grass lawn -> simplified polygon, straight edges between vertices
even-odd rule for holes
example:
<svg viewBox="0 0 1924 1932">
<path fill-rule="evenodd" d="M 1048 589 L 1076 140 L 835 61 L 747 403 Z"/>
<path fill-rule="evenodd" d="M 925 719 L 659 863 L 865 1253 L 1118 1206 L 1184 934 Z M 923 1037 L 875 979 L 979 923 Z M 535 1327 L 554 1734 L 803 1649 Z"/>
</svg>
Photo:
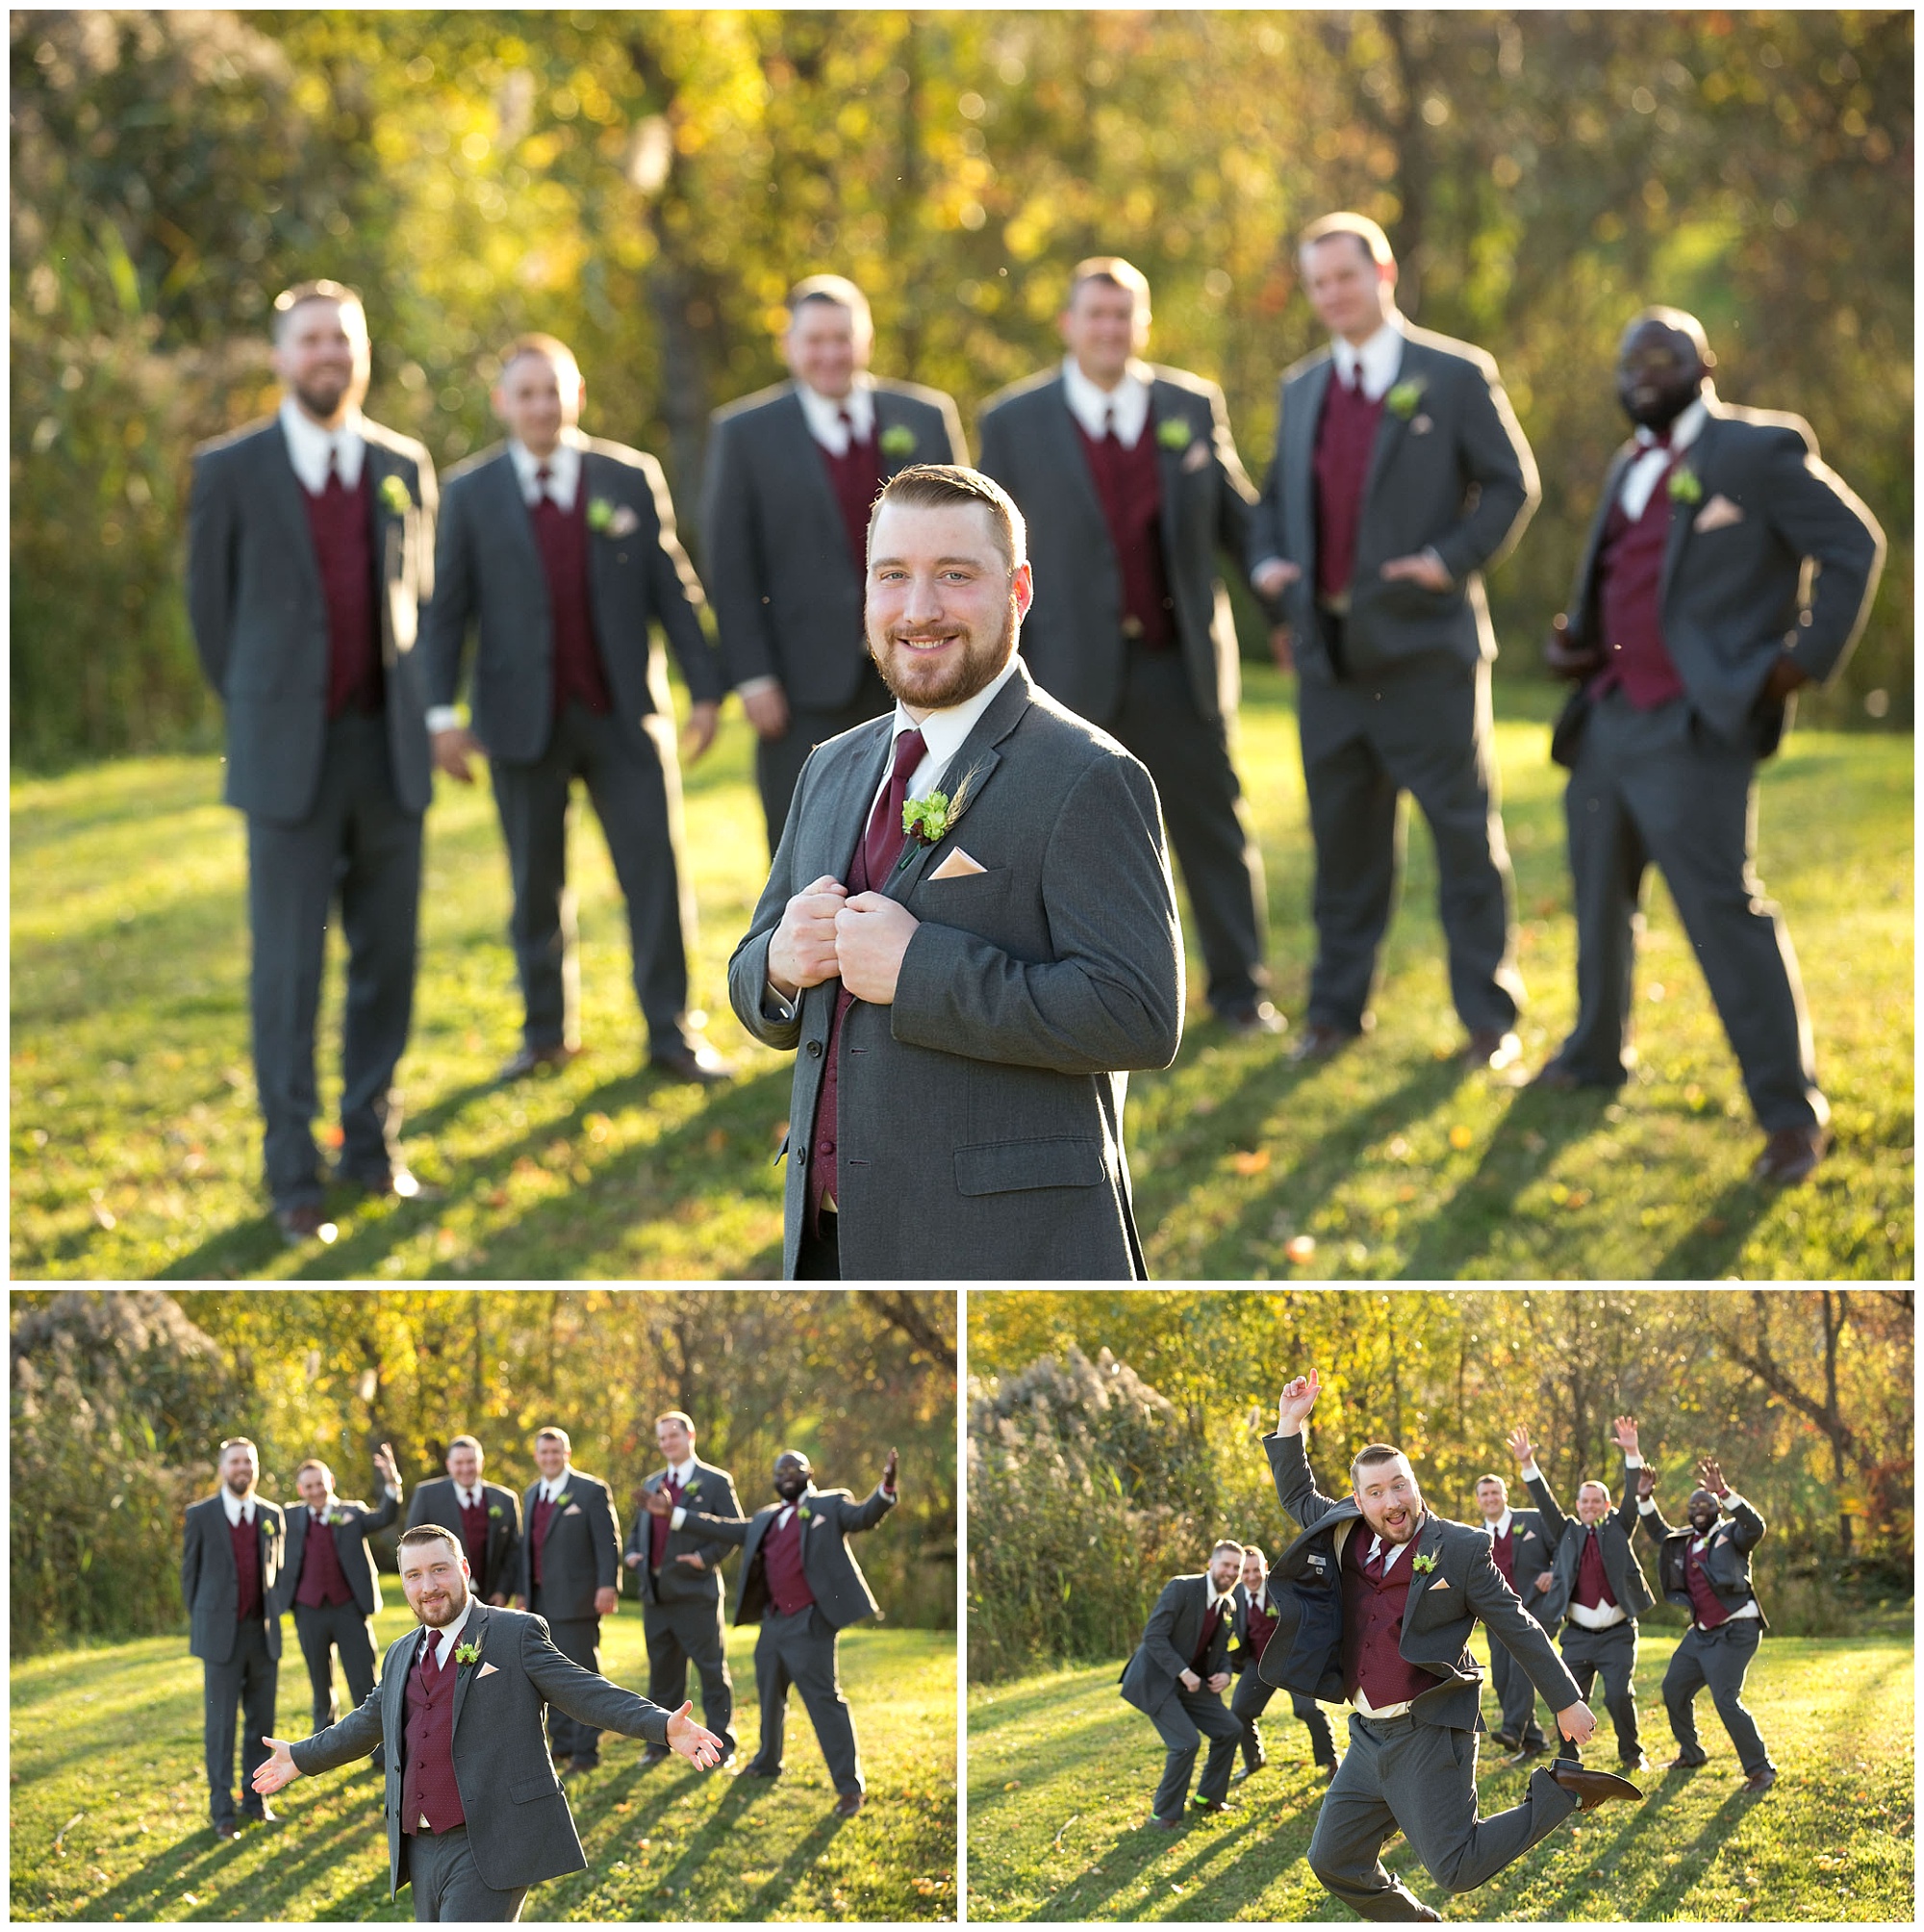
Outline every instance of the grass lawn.
<svg viewBox="0 0 1924 1932">
<path fill-rule="evenodd" d="M 1637 1682 L 1646 1753 L 1658 1768 L 1640 1777 L 1646 1799 L 1575 1816 L 1478 1892 L 1454 1898 L 1441 1892 L 1399 1838 L 1384 1862 L 1423 1900 L 1456 1919 L 1651 1921 L 1911 1920 L 1913 1911 L 1912 1652 L 1907 1620 L 1883 1634 L 1849 1640 L 1764 1639 L 1745 1694 L 1779 1770 L 1779 1783 L 1764 1798 L 1742 1797 L 1734 1754 L 1705 1691 L 1697 1703 L 1700 1736 L 1710 1762 L 1693 1774 L 1662 1771 L 1674 1750 L 1658 1687 L 1681 1631 L 1649 1626 L 1641 1639 Z M 970 1913 L 972 1919 L 1111 1920 L 1357 1920 L 1320 1887 L 1305 1859 L 1325 1786 L 1310 1768 L 1307 1737 L 1279 1695 L 1263 1723 L 1270 1767 L 1231 1792 L 1238 1808 L 1165 1834 L 1143 1825 L 1163 1755 L 1152 1725 L 1117 1694 L 1120 1661 L 973 1690 L 970 1699 Z M 1528 1773 L 1502 1769 L 1485 1739 L 1478 1793 L 1486 1816 L 1520 1800 Z M 1608 1719 L 1590 1763 L 1608 1768 L 1614 1759 Z M 1480 1626 L 1474 1648 L 1487 1665 L 1487 1637 Z M 1495 1728 L 1496 1699 L 1485 1691 L 1485 1721 Z"/>
<path fill-rule="evenodd" d="M 411 1920 L 412 1893 L 389 1898 L 380 1782 L 365 1766 L 297 1782 L 272 1801 L 282 1821 L 223 1844 L 212 1835 L 203 1765 L 201 1667 L 180 1636 L 56 1654 L 14 1665 L 11 1677 L 11 1915 L 14 1920 Z M 604 1736 L 601 1768 L 567 1785 L 590 1868 L 535 1889 L 526 1905 L 529 1919 L 742 1921 L 952 1919 L 955 1900 L 955 1639 L 950 1632 L 858 1629 L 843 1637 L 840 1676 L 855 1715 L 870 1802 L 853 1821 L 832 1817 L 833 1792 L 800 1700 L 791 1697 L 784 1777 L 775 1784 L 699 1773 L 676 1759 L 643 1774 L 640 1742 Z M 604 1627 L 603 1670 L 631 1689 L 646 1686 L 642 1619 L 627 1607 Z M 307 1677 L 290 1625 L 279 1677 L 279 1734 L 296 1739 L 309 1733 Z M 755 1632 L 728 1634 L 742 1751 L 751 1753 L 758 1731 L 751 1661 Z M 404 1607 L 376 1619 L 381 1647 L 413 1624 Z"/>
<path fill-rule="evenodd" d="M 720 1092 L 671 1086 L 646 1072 L 613 872 L 584 809 L 573 851 L 581 910 L 584 1055 L 557 1076 L 499 1090 L 491 1074 L 517 1043 L 520 1008 L 506 937 L 507 869 L 490 798 L 443 783 L 428 826 L 421 970 L 405 1080 L 407 1157 L 429 1190 L 418 1201 L 369 1207 L 338 1195 L 339 1245 L 290 1255 L 265 1214 L 247 1034 L 243 837 L 211 760 L 143 759 L 13 785 L 12 1258 L 16 1275 L 37 1278 L 760 1278 L 778 1270 L 782 1172 L 771 1163 L 787 1115 L 791 1060 L 749 1042 L 725 1005 L 725 964 L 767 873 L 745 724 L 734 717 L 687 785 L 688 844 L 701 920 L 694 989 L 744 1078 Z M 1793 732 L 1762 781 L 1760 867 L 1798 948 L 1838 1147 L 1810 1186 L 1773 1195 L 1745 1178 L 1759 1143 L 1737 1072 L 1667 895 L 1653 882 L 1636 995 L 1639 1068 L 1621 1095 L 1537 1096 L 1456 1066 L 1428 830 L 1415 832 L 1369 1040 L 1311 1071 L 1290 1066 L 1281 1041 L 1230 1042 L 1208 1022 L 1191 929 L 1190 1030 L 1174 1069 L 1131 1080 L 1129 1125 L 1138 1215 L 1157 1278 L 1910 1278 L 1913 1272 L 1912 746 L 1909 736 Z M 1517 877 L 1527 1066 L 1541 1064 L 1574 1018 L 1574 939 L 1561 822 L 1562 775 L 1546 759 L 1555 691 L 1522 681 L 1497 693 L 1506 824 Z M 1237 757 L 1268 870 L 1277 1001 L 1300 1023 L 1314 938 L 1307 921 L 1311 861 L 1290 693 L 1273 671 L 1252 667 Z M 338 1097 L 339 959 L 322 1017 L 322 1101 Z"/>
</svg>

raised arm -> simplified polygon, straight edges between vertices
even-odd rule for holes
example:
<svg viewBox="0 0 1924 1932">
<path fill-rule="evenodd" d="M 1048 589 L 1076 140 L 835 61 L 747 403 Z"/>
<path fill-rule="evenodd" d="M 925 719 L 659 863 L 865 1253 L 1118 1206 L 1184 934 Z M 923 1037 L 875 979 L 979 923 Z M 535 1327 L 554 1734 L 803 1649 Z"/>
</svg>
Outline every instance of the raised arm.
<svg viewBox="0 0 1924 1932">
<path fill-rule="evenodd" d="M 1317 1490 L 1307 1458 L 1304 1427 L 1320 1391 L 1320 1375 L 1312 1368 L 1307 1376 L 1297 1378 L 1285 1385 L 1278 1400 L 1277 1433 L 1262 1439 L 1281 1506 L 1291 1517 L 1306 1528 L 1341 1505 L 1339 1501 Z"/>
<path fill-rule="evenodd" d="M 1733 1492 L 1724 1479 L 1717 1459 L 1708 1458 L 1700 1463 L 1700 1476 L 1705 1487 L 1717 1497 L 1720 1506 L 1733 1519 L 1735 1540 L 1739 1548 L 1748 1551 L 1760 1541 L 1766 1530 L 1764 1519 L 1741 1497 Z"/>
</svg>

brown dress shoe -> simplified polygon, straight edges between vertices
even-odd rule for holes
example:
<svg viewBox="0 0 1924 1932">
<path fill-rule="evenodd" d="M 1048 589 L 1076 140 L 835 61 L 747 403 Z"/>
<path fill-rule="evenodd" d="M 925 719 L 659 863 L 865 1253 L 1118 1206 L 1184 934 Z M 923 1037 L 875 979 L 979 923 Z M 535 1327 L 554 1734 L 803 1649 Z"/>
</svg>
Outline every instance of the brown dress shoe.
<svg viewBox="0 0 1924 1932">
<path fill-rule="evenodd" d="M 1642 1799 L 1642 1791 L 1625 1777 L 1560 1760 L 1549 1768 L 1549 1773 L 1557 1785 L 1577 1797 L 1582 1811 L 1588 1812 L 1607 1801 L 1625 1798 Z"/>
<path fill-rule="evenodd" d="M 1168 1832 L 1175 1832 L 1180 1827 L 1181 1821 L 1180 1817 L 1167 1817 L 1152 1814 L 1144 1820 L 1144 1824 Z"/>
<path fill-rule="evenodd" d="M 1794 1184 L 1808 1178 L 1827 1152 L 1831 1141 L 1828 1131 L 1818 1126 L 1781 1129 L 1770 1133 L 1751 1171 L 1752 1179 L 1782 1185 Z"/>
<path fill-rule="evenodd" d="M 1218 1800 L 1204 1800 L 1198 1798 L 1192 1801 L 1192 1809 L 1200 1815 L 1217 1815 L 1237 1807 L 1239 1801 L 1226 1797 Z"/>
<path fill-rule="evenodd" d="M 683 1081 L 703 1084 L 721 1083 L 735 1079 L 736 1069 L 704 1041 L 676 1041 L 660 1049 L 650 1051 L 648 1067 Z"/>
<path fill-rule="evenodd" d="M 1471 1066 L 1495 1072 L 1505 1071 L 1521 1059 L 1521 1042 L 1514 1031 L 1493 1029 L 1479 1029 L 1472 1031 L 1462 1057 Z"/>
<path fill-rule="evenodd" d="M 839 1795 L 834 1808 L 834 1816 L 845 1818 L 856 1816 L 862 1808 L 864 1800 L 862 1792 L 849 1792 Z"/>
<path fill-rule="evenodd" d="M 1760 1794 L 1770 1790 L 1777 1780 L 1777 1771 L 1768 1767 L 1759 1773 L 1745 1780 L 1740 1789 L 1743 1792 L 1751 1794 Z"/>
<path fill-rule="evenodd" d="M 1336 1777 L 1341 1760 L 1317 1766 L 1317 1773 L 1326 1784 L 1332 1784 Z"/>
<path fill-rule="evenodd" d="M 525 1044 L 502 1065 L 496 1076 L 498 1083 L 511 1083 L 529 1077 L 544 1068 L 558 1068 L 579 1054 L 580 1048 L 559 1044 L 538 1047 Z"/>
<path fill-rule="evenodd" d="M 1674 1771 L 1699 1768 L 1708 1762 L 1707 1756 L 1688 1757 L 1681 1755 L 1669 1762 L 1666 1769 Z"/>
<path fill-rule="evenodd" d="M 303 1204 L 275 1209 L 275 1219 L 284 1240 L 291 1247 L 301 1247 L 312 1241 L 330 1246 L 338 1239 L 339 1231 L 320 1204 Z"/>
<path fill-rule="evenodd" d="M 1302 1033 L 1290 1051 L 1289 1058 L 1296 1063 L 1319 1061 L 1332 1056 L 1350 1044 L 1356 1035 L 1326 1023 L 1313 1021 L 1306 1024 Z"/>
<path fill-rule="evenodd" d="M 1553 1059 L 1528 1083 L 1532 1089 L 1554 1092 L 1617 1090 L 1623 1083 L 1620 1079 L 1603 1080 L 1585 1078 Z"/>
<path fill-rule="evenodd" d="M 218 1840 L 231 1842 L 240 1839 L 240 1831 L 238 1822 L 230 1821 L 215 1825 L 214 1829 Z"/>
<path fill-rule="evenodd" d="M 1227 1031 L 1237 1037 L 1250 1037 L 1279 1034 L 1286 1030 L 1288 1022 L 1269 1001 L 1247 1002 L 1224 1007 L 1215 1016 Z"/>
</svg>

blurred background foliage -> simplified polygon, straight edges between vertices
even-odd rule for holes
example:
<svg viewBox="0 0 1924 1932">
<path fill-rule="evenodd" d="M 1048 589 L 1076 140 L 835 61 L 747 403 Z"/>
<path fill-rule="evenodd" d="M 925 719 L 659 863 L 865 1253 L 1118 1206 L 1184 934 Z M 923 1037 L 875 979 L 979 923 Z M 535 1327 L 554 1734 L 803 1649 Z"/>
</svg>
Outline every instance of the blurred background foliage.
<svg viewBox="0 0 1924 1932">
<path fill-rule="evenodd" d="M 1616 1413 L 1634 1414 L 1664 1515 L 1680 1523 L 1700 1457 L 1711 1454 L 1769 1525 L 1753 1563 L 1766 1617 L 1788 1635 L 1849 1631 L 1861 1609 L 1912 1597 L 1913 1290 L 1307 1290 L 972 1292 L 969 1302 L 969 1675 L 976 1683 L 1063 1663 L 1127 1657 L 1168 1577 L 1200 1570 L 1218 1537 L 1258 1543 L 1274 1563 L 1298 1528 L 1280 1510 L 1259 1436 L 1272 1432 L 1281 1385 L 1314 1365 L 1324 1387 L 1308 1429 L 1311 1465 L 1325 1493 L 1346 1495 L 1349 1459 L 1367 1440 L 1389 1440 L 1407 1451 L 1431 1509 L 1475 1523 L 1477 1478 L 1501 1473 L 1519 1506 L 1528 1499 L 1502 1438 L 1522 1424 L 1561 1506 L 1572 1512 L 1577 1484 L 1594 1476 L 1620 1498 L 1624 1464 L 1608 1432 Z M 1683 1625 L 1683 1612 L 1659 1603 L 1650 1618 Z M 1638 1538 L 1647 1576 L 1656 1547 Z"/>
<path fill-rule="evenodd" d="M 23 764 L 217 743 L 216 707 L 196 674 L 179 584 L 190 448 L 272 405 L 264 330 L 274 292 L 301 276 L 330 274 L 366 290 L 376 348 L 371 415 L 421 437 L 443 465 L 490 442 L 490 350 L 530 325 L 571 340 L 588 373 L 590 427 L 660 452 L 684 513 L 696 499 L 708 411 L 781 374 L 773 337 L 786 286 L 824 266 L 854 275 L 875 303 L 878 369 L 949 389 L 964 409 L 1060 352 L 1052 328 L 1070 264 L 1096 250 L 1133 258 L 1155 289 L 1154 355 L 1220 378 L 1252 472 L 1269 459 L 1278 372 L 1318 340 L 1296 283 L 1290 238 L 1313 215 L 1346 204 L 1382 218 L 1400 251 L 1408 314 L 1495 352 L 1542 466 L 1544 508 L 1491 589 L 1509 676 L 1538 676 L 1538 638 L 1562 600 L 1620 419 L 1608 375 L 1617 333 L 1637 306 L 1661 298 L 1703 315 L 1730 400 L 1801 412 L 1892 539 L 1872 624 L 1840 688 L 1805 715 L 1909 727 L 1912 713 L 1912 24 L 1910 13 L 497 12 L 97 12 L 13 13 L 12 750 Z M 1243 600 L 1244 649 L 1261 651 L 1260 624 Z"/>
<path fill-rule="evenodd" d="M 696 1418 L 698 1454 L 733 1473 L 745 1512 L 770 1502 L 772 1460 L 786 1447 L 808 1454 L 820 1487 L 870 1492 L 891 1446 L 901 1451 L 901 1503 L 881 1527 L 859 1539 L 858 1558 L 891 1623 L 952 1629 L 956 1596 L 955 1295 L 926 1291 L 385 1290 L 371 1291 L 15 1291 L 12 1297 L 11 1629 L 14 1655 L 73 1641 L 185 1628 L 178 1583 L 183 1510 L 217 1487 L 215 1444 L 243 1434 L 261 1446 L 261 1494 L 291 1504 L 294 1468 L 311 1455 L 330 1462 L 342 1497 L 370 1497 L 373 1448 L 391 1441 L 407 1489 L 443 1474 L 447 1439 L 469 1432 L 485 1445 L 485 1478 L 522 1492 L 534 1479 L 531 1436 L 548 1422 L 570 1432 L 574 1465 L 610 1483 L 624 1537 L 636 1510 L 631 1491 L 662 1463 L 652 1426 L 658 1412 L 679 1407 Z M 370 1539 L 381 1567 L 392 1572 L 398 1526 Z"/>
</svg>

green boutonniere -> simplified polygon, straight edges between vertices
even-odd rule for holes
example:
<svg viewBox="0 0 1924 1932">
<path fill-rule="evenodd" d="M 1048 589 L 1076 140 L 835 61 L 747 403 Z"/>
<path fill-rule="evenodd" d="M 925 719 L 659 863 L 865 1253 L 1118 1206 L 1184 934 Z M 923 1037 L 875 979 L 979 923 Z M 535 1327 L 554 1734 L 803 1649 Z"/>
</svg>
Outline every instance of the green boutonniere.
<svg viewBox="0 0 1924 1932">
<path fill-rule="evenodd" d="M 811 1519 L 813 1513 L 805 1504 L 798 1508 L 797 1515 L 800 1520 L 806 1521 Z"/>
<path fill-rule="evenodd" d="M 1384 398 L 1385 406 L 1395 415 L 1406 421 L 1413 416 L 1421 400 L 1425 386 L 1421 379 L 1412 379 L 1397 383 L 1387 393 Z"/>
<path fill-rule="evenodd" d="M 461 1644 L 456 1648 L 455 1659 L 458 1665 L 471 1665 L 478 1662 L 480 1654 L 478 1643 L 470 1640 Z"/>
<path fill-rule="evenodd" d="M 879 449 L 890 458 L 904 458 L 914 454 L 919 443 L 914 431 L 901 423 L 885 428 L 879 435 Z"/>
<path fill-rule="evenodd" d="M 590 527 L 597 532 L 606 532 L 614 521 L 614 505 L 606 498 L 596 496 L 590 501 L 586 514 L 586 520 Z"/>
<path fill-rule="evenodd" d="M 951 803 L 947 795 L 937 789 L 923 801 L 906 800 L 903 808 L 903 830 L 905 835 L 931 846 L 947 834 Z"/>
<path fill-rule="evenodd" d="M 1417 1555 L 1412 1558 L 1412 1570 L 1417 1573 L 1427 1573 L 1434 1570 L 1436 1563 L 1435 1555 Z"/>
<path fill-rule="evenodd" d="M 391 474 L 382 479 L 379 489 L 380 499 L 385 508 L 396 516 L 404 515 L 415 506 L 414 499 L 404 480 L 398 475 Z"/>
<path fill-rule="evenodd" d="M 700 1487 L 699 1477 L 691 1480 L 682 1492 L 684 1496 L 691 1496 L 696 1493 Z"/>
<path fill-rule="evenodd" d="M 351 1519 L 347 1512 L 343 1509 L 337 1506 L 329 1509 L 324 1519 L 331 1526 L 346 1525 Z"/>
<path fill-rule="evenodd" d="M 558 1509 L 571 1500 L 571 1492 L 564 1491 L 555 1499 L 554 1507 Z"/>
<path fill-rule="evenodd" d="M 1194 439 L 1190 426 L 1187 422 L 1179 419 L 1170 419 L 1158 423 L 1156 433 L 1158 443 L 1165 448 L 1178 452 L 1187 448 Z"/>
<path fill-rule="evenodd" d="M 1702 499 L 1703 487 L 1697 474 L 1689 468 L 1680 468 L 1672 470 L 1667 483 L 1668 494 L 1672 500 L 1688 505 L 1694 505 Z"/>
<path fill-rule="evenodd" d="M 500 1505 L 489 1506 L 488 1514 L 491 1518 L 501 1518 L 504 1513 Z"/>
</svg>

